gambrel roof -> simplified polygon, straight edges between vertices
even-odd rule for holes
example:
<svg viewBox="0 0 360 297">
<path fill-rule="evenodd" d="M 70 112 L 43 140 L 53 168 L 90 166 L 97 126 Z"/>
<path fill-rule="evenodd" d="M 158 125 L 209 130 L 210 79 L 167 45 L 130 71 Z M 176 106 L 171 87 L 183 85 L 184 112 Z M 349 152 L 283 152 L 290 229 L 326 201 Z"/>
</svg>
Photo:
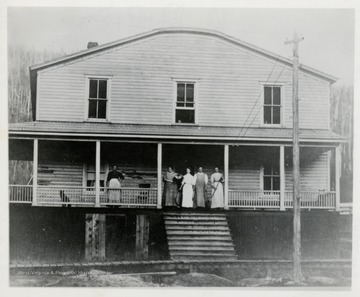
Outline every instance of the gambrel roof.
<svg viewBox="0 0 360 297">
<path fill-rule="evenodd" d="M 96 53 L 113 48 L 158 35 L 165 34 L 193 34 L 207 36 L 220 39 L 222 40 L 265 56 L 272 59 L 285 63 L 291 66 L 292 64 L 292 60 L 286 58 L 251 44 L 219 32 L 205 29 L 187 28 L 160 28 L 140 34 L 101 45 L 92 48 L 68 55 L 43 63 L 31 66 L 30 71 L 36 71 L 59 64 L 64 63 L 81 58 Z M 300 69 L 332 83 L 337 82 L 337 78 L 305 65 L 301 64 Z"/>
</svg>

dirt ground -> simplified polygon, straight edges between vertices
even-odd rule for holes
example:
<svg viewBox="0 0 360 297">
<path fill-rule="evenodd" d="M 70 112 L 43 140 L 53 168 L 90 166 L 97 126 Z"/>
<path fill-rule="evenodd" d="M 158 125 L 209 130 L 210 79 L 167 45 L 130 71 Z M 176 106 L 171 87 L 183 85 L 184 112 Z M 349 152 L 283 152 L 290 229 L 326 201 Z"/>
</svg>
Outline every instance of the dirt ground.
<svg viewBox="0 0 360 297">
<path fill-rule="evenodd" d="M 293 283 L 290 279 L 282 278 L 246 278 L 235 281 L 231 281 L 227 279 L 213 274 L 195 273 L 168 275 L 170 276 L 138 275 L 130 275 L 114 274 L 98 270 L 92 270 L 88 272 L 79 274 L 72 272 L 65 272 L 53 275 L 51 274 L 19 274 L 10 276 L 10 286 L 13 287 L 274 287 L 299 286 Z M 326 277 L 312 277 L 305 280 L 300 286 L 312 287 L 347 287 L 351 286 L 351 280 L 347 278 L 337 279 Z"/>
</svg>

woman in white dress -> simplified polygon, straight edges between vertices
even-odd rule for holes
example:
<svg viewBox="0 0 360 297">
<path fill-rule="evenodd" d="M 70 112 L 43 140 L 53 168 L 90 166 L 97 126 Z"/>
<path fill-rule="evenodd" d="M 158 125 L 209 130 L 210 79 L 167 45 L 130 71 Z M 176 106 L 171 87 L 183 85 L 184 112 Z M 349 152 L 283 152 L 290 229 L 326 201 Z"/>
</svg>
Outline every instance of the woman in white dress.
<svg viewBox="0 0 360 297">
<path fill-rule="evenodd" d="M 195 180 L 194 176 L 190 174 L 191 171 L 188 167 L 186 170 L 187 174 L 183 176 L 182 187 L 182 192 L 183 198 L 182 203 L 182 207 L 188 208 L 192 208 L 193 206 L 194 188 L 195 184 Z"/>
<path fill-rule="evenodd" d="M 224 203 L 223 188 L 222 182 L 224 182 L 224 178 L 222 174 L 219 171 L 217 167 L 215 169 L 215 174 L 214 172 L 211 176 L 212 195 L 211 204 L 211 208 L 222 208 L 224 207 Z"/>
</svg>

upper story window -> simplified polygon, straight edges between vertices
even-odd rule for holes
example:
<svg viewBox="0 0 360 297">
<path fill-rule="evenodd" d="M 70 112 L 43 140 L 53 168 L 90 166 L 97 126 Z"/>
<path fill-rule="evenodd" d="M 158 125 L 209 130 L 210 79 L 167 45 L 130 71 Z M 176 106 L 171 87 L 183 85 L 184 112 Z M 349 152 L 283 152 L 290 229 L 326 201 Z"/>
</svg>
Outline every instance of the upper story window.
<svg viewBox="0 0 360 297">
<path fill-rule="evenodd" d="M 195 124 L 195 82 L 176 82 L 176 93 L 175 116 L 175 123 Z"/>
<path fill-rule="evenodd" d="M 88 102 L 88 119 L 106 119 L 107 117 L 108 94 L 108 84 L 109 84 L 107 79 L 101 79 L 91 78 L 89 79 Z"/>
<path fill-rule="evenodd" d="M 281 86 L 266 86 L 265 84 L 264 89 L 263 114 L 263 124 L 268 125 L 280 125 L 282 122 L 282 105 L 281 90 Z"/>
</svg>

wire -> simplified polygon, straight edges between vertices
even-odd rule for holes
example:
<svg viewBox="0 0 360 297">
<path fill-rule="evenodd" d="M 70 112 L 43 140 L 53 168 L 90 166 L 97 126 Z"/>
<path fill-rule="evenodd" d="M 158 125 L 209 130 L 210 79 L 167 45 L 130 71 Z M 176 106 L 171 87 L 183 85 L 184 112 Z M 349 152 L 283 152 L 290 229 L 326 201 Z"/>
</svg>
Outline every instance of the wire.
<svg viewBox="0 0 360 297">
<path fill-rule="evenodd" d="M 244 138 L 247 132 L 251 126 L 257 116 L 259 112 L 263 107 L 261 104 L 257 111 L 251 122 L 249 126 L 247 126 L 245 132 L 241 137 L 239 140 L 240 141 Z M 277 83 L 280 77 L 286 66 L 286 64 L 284 64 L 284 65 L 281 70 L 281 71 L 278 76 L 275 82 L 273 83 L 275 84 Z M 241 133 L 239 133 L 238 138 L 240 134 Z M 262 94 L 262 89 L 261 92 Z"/>
<path fill-rule="evenodd" d="M 240 135 L 242 131 L 246 125 L 247 122 L 251 115 L 259 100 L 263 91 L 263 89 L 262 88 L 257 99 L 253 105 L 253 106 L 244 123 L 236 138 L 238 138 Z M 280 57 L 279 55 L 266 81 L 267 84 L 275 68 L 279 61 Z"/>
</svg>

